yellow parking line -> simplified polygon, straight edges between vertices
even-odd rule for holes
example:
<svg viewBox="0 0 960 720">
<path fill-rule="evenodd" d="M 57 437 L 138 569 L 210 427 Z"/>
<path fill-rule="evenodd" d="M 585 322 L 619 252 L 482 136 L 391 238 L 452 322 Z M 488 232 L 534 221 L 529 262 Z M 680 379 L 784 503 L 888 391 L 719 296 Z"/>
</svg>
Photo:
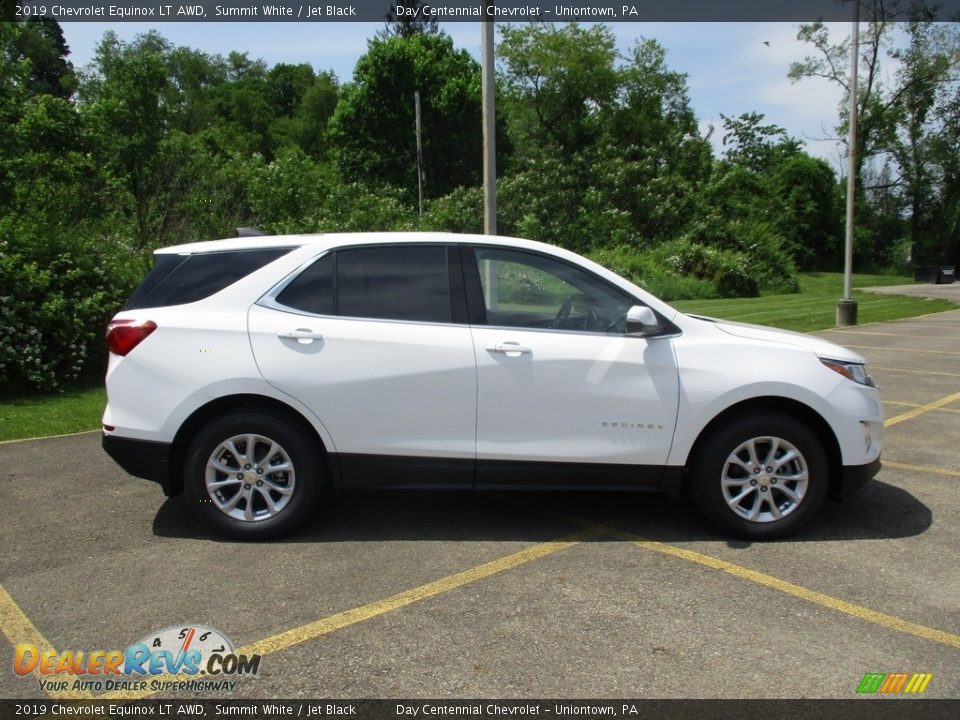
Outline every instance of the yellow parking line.
<svg viewBox="0 0 960 720">
<path fill-rule="evenodd" d="M 612 531 L 612 535 L 635 544 L 642 548 L 725 572 L 760 585 L 819 605 L 883 627 L 960 649 L 960 635 L 951 633 L 914 623 L 836 598 L 778 578 L 698 552 L 655 541 L 650 541 L 636 535 L 621 531 Z"/>
<path fill-rule="evenodd" d="M 911 407 L 916 408 L 923 407 L 923 404 L 917 403 L 912 403 L 899 401 L 883 400 L 882 402 L 886 404 L 907 407 Z M 960 409 L 941 407 L 932 409 L 939 412 L 955 413 L 960 414 Z"/>
<path fill-rule="evenodd" d="M 252 643 L 236 650 L 237 654 L 251 655 L 255 654 L 268 655 L 333 632 L 439 595 L 569 548 L 591 538 L 611 533 L 614 523 L 592 525 L 576 533 L 557 540 L 544 543 L 445 577 L 356 608 L 344 611 Z M 156 693 L 151 691 L 118 691 L 97 696 L 104 699 L 138 699 L 148 697 Z M 162 681 L 188 678 L 181 676 L 160 676 L 151 679 Z"/>
<path fill-rule="evenodd" d="M 911 348 L 880 347 L 874 346 L 867 346 L 853 345 L 844 343 L 845 347 L 856 349 L 876 350 L 885 351 L 894 351 L 898 353 L 904 352 L 907 353 L 929 354 L 940 355 L 960 355 L 960 352 L 955 351 L 933 350 L 927 350 Z"/>
<path fill-rule="evenodd" d="M 871 365 L 871 369 L 876 370 L 914 374 L 937 376 L 960 377 L 960 373 L 927 371 L 899 368 L 882 367 Z"/>
<path fill-rule="evenodd" d="M 866 608 L 760 572 L 701 553 L 661 542 L 648 540 L 638 535 L 614 528 L 607 531 L 607 535 L 629 542 L 642 548 L 722 571 L 771 589 L 785 593 L 883 627 L 954 647 L 960 649 L 960 635 L 932 628 Z M 586 527 L 587 522 L 574 516 L 547 511 L 547 515 Z"/>
<path fill-rule="evenodd" d="M 884 423 L 884 427 L 889 427 L 939 408 L 954 402 L 960 401 L 960 392 L 957 392 L 940 399 L 920 406 L 908 411 L 887 419 Z"/>
<path fill-rule="evenodd" d="M 28 442 L 32 441 L 71 437 L 102 432 L 99 428 L 95 430 L 81 431 L 80 432 L 43 436 L 39 436 L 24 438 L 20 438 L 0 441 L 0 445 L 4 445 Z"/>
<path fill-rule="evenodd" d="M 0 584 L 0 632 L 7 637 L 8 641 L 14 646 L 20 643 L 28 643 L 36 646 L 40 653 L 49 652 L 57 652 L 33 624 L 5 589 Z M 47 692 L 52 699 L 89 699 L 94 696 L 86 691 L 68 691 Z"/>
<path fill-rule="evenodd" d="M 943 340 L 942 336 L 915 335 L 911 334 L 876 332 L 870 331 L 870 332 L 842 329 L 833 329 L 830 331 L 842 334 L 863 335 L 874 336 L 900 337 L 918 339 Z"/>
<path fill-rule="evenodd" d="M 397 594 L 382 600 L 334 615 L 296 629 L 278 634 L 242 648 L 237 652 L 249 654 L 268 654 L 287 648 L 305 641 L 438 595 L 569 548 L 601 533 L 594 529 L 588 529 L 569 536 L 565 539 L 542 544 Z"/>
<path fill-rule="evenodd" d="M 883 459 L 883 467 L 888 467 L 916 472 L 928 473 L 960 478 L 960 471 L 953 470 L 931 466 L 921 466 L 902 463 Z"/>
</svg>

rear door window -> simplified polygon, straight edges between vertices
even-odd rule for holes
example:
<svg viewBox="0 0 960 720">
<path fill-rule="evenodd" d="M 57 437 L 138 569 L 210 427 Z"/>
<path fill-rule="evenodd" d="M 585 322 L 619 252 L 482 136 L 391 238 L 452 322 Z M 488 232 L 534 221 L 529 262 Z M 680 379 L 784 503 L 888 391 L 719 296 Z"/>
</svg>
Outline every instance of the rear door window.
<svg viewBox="0 0 960 720">
<path fill-rule="evenodd" d="M 338 310 L 340 316 L 451 323 L 450 289 L 446 247 L 438 246 L 391 246 L 348 249 L 337 252 L 336 267 L 336 287 Z"/>
<path fill-rule="evenodd" d="M 289 283 L 276 297 L 276 302 L 290 308 L 317 315 L 335 315 L 334 272 L 334 254 L 331 253 L 314 262 Z"/>
<path fill-rule="evenodd" d="M 292 309 L 318 315 L 338 315 L 344 317 L 448 323 L 452 322 L 451 297 L 451 278 L 448 269 L 448 249 L 441 245 L 398 245 L 341 249 L 320 258 L 294 278 L 276 297 L 276 303 Z"/>
</svg>

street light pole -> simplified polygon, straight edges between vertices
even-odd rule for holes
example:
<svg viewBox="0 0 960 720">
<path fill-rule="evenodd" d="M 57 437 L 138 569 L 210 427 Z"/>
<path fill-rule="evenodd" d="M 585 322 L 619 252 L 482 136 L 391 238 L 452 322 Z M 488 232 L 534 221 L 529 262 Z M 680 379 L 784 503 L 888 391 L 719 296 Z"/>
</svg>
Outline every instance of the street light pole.
<svg viewBox="0 0 960 720">
<path fill-rule="evenodd" d="M 844 274 L 844 286 L 843 297 L 839 302 L 837 308 L 837 326 L 857 325 L 857 304 L 852 295 L 852 268 L 854 233 L 854 220 L 856 177 L 857 144 L 857 128 L 858 114 L 857 109 L 859 42 L 859 20 L 860 0 L 853 0 L 854 15 L 853 20 L 851 48 L 851 73 L 849 91 L 849 114 L 848 163 Z"/>
<path fill-rule="evenodd" d="M 494 21 L 485 19 L 482 23 L 482 112 L 483 134 L 483 172 L 484 194 L 484 233 L 492 235 L 497 233 L 496 211 L 495 118 L 494 51 Z M 484 0 L 484 11 L 493 6 L 493 0 Z"/>
<path fill-rule="evenodd" d="M 416 144 L 418 187 L 418 217 L 422 220 L 424 208 L 424 180 L 425 178 L 422 145 L 421 110 L 419 91 L 415 91 L 415 122 Z"/>
</svg>

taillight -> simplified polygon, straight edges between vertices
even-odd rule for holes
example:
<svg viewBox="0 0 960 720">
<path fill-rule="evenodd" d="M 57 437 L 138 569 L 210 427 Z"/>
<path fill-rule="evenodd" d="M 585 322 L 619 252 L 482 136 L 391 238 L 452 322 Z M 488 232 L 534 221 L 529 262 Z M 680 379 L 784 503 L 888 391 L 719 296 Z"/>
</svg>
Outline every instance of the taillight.
<svg viewBox="0 0 960 720">
<path fill-rule="evenodd" d="M 154 321 L 138 321 L 127 319 L 113 319 L 108 326 L 106 336 L 107 345 L 110 352 L 124 357 L 130 352 L 155 330 L 158 328 Z"/>
</svg>

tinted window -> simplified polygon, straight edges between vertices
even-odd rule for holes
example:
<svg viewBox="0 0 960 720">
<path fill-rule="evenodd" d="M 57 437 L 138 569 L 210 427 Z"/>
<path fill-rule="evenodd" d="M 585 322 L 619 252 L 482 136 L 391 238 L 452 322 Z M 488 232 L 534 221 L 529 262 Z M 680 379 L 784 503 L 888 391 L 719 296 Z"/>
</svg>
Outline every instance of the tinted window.
<svg viewBox="0 0 960 720">
<path fill-rule="evenodd" d="M 131 297 L 125 309 L 133 309 L 176 305 L 194 302 L 205 298 L 225 288 L 290 251 L 290 247 L 265 249 L 200 253 L 185 256 L 175 255 L 159 255 L 154 269 Z M 176 258 L 180 262 L 175 262 L 167 258 Z"/>
<path fill-rule="evenodd" d="M 335 315 L 333 277 L 333 254 L 328 254 L 315 262 L 298 275 L 276 298 L 278 303 L 295 309 L 314 314 L 323 315 Z"/>
<path fill-rule="evenodd" d="M 171 254 L 159 254 L 154 256 L 154 267 L 130 297 L 125 307 L 129 309 L 140 307 L 141 300 L 161 282 L 175 268 L 186 260 L 188 256 Z"/>
<path fill-rule="evenodd" d="M 338 251 L 336 255 L 336 285 L 338 314 L 342 316 L 438 322 L 451 322 L 451 310 L 446 248 L 442 246 L 402 246 L 359 248 Z"/>
<path fill-rule="evenodd" d="M 591 274 L 566 263 L 538 254 L 494 248 L 476 248 L 475 253 L 488 325 L 558 329 L 596 332 L 625 332 L 625 316 L 633 301 Z"/>
</svg>

